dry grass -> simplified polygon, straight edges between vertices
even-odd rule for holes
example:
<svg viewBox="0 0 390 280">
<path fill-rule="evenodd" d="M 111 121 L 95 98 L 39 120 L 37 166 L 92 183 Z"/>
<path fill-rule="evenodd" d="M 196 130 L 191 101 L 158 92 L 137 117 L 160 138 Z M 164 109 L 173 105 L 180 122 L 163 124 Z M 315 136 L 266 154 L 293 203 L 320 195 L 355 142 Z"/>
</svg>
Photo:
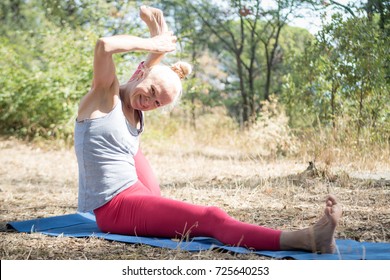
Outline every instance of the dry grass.
<svg viewBox="0 0 390 280">
<path fill-rule="evenodd" d="M 318 172 L 314 174 L 302 173 L 306 168 L 308 161 L 313 159 L 313 153 L 302 153 L 298 156 L 286 158 L 253 156 L 248 150 L 238 148 L 241 140 L 236 140 L 236 135 L 231 134 L 230 138 L 223 134 L 208 138 L 204 138 L 208 131 L 204 131 L 202 140 L 189 130 L 180 133 L 174 130 L 175 137 L 168 136 L 160 141 L 151 141 L 157 137 L 145 134 L 145 140 L 142 144 L 144 152 L 151 163 L 160 179 L 163 195 L 169 197 L 199 204 L 219 206 L 238 219 L 281 229 L 298 229 L 312 224 L 321 213 L 325 196 L 330 192 L 335 194 L 344 206 L 344 215 L 337 233 L 337 238 L 347 238 L 361 241 L 386 242 L 390 241 L 390 211 L 388 205 L 390 198 L 390 188 L 389 181 L 376 179 L 375 174 L 390 180 L 389 158 L 354 158 L 349 154 L 337 148 L 328 147 L 316 153 Z M 266 259 L 256 255 L 235 255 L 227 252 L 209 251 L 194 253 L 113 242 L 92 238 L 82 239 L 44 236 L 36 233 L 30 234 L 21 234 L 5 229 L 6 222 L 75 213 L 77 203 L 77 163 L 72 149 L 24 143 L 13 139 L 0 139 L 0 233 L 1 237 L 0 250 L 1 259 Z"/>
</svg>

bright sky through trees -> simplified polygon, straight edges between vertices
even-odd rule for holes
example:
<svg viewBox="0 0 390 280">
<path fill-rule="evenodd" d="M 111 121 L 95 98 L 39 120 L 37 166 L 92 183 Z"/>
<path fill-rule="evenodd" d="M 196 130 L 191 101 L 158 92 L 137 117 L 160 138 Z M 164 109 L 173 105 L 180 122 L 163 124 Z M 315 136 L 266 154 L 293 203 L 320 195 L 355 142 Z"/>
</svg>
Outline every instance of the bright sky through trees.
<svg viewBox="0 0 390 280">
<path fill-rule="evenodd" d="M 321 14 L 326 14 L 325 18 L 325 22 L 330 22 L 331 17 L 334 13 L 342 11 L 341 7 L 334 5 L 326 5 L 331 3 L 329 0 L 324 0 L 324 9 L 320 12 L 313 12 L 313 10 L 307 9 L 303 9 L 300 13 L 301 17 L 293 18 L 289 25 L 294 26 L 301 27 L 307 29 L 310 33 L 315 34 L 321 29 L 322 23 Z M 338 0 L 337 2 L 343 5 L 354 4 L 358 4 L 362 2 L 361 0 L 356 1 L 346 0 Z M 264 8 L 271 7 L 275 5 L 275 1 L 263 1 L 262 4 Z M 347 17 L 349 14 L 342 13 Z"/>
</svg>

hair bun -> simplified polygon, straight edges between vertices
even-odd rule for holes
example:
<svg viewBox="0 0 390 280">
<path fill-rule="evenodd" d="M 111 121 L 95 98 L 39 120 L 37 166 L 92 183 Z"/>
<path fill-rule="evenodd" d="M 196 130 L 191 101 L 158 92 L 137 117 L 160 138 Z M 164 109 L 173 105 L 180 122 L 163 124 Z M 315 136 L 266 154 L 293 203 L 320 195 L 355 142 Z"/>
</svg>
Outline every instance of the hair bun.
<svg viewBox="0 0 390 280">
<path fill-rule="evenodd" d="M 192 66 L 188 63 L 183 61 L 179 61 L 175 63 L 170 68 L 178 75 L 180 79 L 184 79 L 187 76 L 192 72 Z"/>
</svg>

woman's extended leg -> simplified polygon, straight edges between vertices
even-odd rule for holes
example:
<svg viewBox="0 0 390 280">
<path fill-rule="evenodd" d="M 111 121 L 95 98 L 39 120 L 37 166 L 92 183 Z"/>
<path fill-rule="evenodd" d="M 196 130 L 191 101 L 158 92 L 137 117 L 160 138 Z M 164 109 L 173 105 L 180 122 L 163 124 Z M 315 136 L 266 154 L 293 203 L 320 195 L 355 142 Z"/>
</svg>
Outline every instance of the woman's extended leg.
<svg viewBox="0 0 390 280">
<path fill-rule="evenodd" d="M 215 238 L 225 244 L 236 246 L 240 246 L 262 250 L 280 250 L 279 243 L 281 231 L 241 222 L 234 219 L 217 207 L 208 207 L 196 205 L 152 195 L 142 194 L 149 192 L 141 182 L 137 182 L 136 184 L 123 192 L 105 205 L 95 211 L 99 227 L 102 231 L 130 235 L 164 237 L 175 237 L 182 238 L 198 236 L 206 236 Z"/>
<path fill-rule="evenodd" d="M 299 231 L 281 231 L 241 222 L 234 219 L 217 207 L 210 207 L 200 206 L 148 194 L 149 190 L 138 181 L 137 184 L 121 193 L 108 203 L 95 211 L 99 227 L 104 231 L 113 233 L 144 236 L 169 237 L 184 237 L 205 236 L 213 237 L 225 244 L 235 246 L 241 246 L 258 250 L 298 250 L 317 251 L 325 253 L 334 252 L 334 232 L 341 214 L 341 208 L 333 196 L 329 196 L 326 203 L 325 214 L 314 226 Z"/>
</svg>

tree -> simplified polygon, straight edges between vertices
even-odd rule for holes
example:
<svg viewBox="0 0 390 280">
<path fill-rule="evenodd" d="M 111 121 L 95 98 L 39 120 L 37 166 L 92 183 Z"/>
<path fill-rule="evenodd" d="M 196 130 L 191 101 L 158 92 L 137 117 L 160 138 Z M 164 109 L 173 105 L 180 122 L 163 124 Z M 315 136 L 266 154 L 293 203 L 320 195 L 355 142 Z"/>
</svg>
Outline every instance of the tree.
<svg viewBox="0 0 390 280">
<path fill-rule="evenodd" d="M 296 119 L 302 109 L 309 108 L 310 115 L 306 117 L 306 126 L 309 119 L 313 122 L 318 118 L 322 125 L 331 124 L 334 129 L 339 121 L 349 120 L 349 126 L 354 132 L 358 143 L 363 133 L 367 133 L 371 140 L 385 139 L 389 132 L 390 124 L 389 112 L 390 108 L 389 81 L 388 77 L 389 43 L 387 37 L 383 35 L 383 31 L 377 23 L 365 17 L 355 17 L 343 20 L 341 14 L 336 14 L 330 23 L 323 28 L 314 42 L 306 48 L 305 55 L 295 60 L 295 68 L 297 75 L 288 76 L 284 94 L 292 120 Z"/>
<path fill-rule="evenodd" d="M 239 112 L 238 118 L 243 124 L 255 118 L 261 106 L 260 101 L 269 98 L 272 87 L 272 75 L 282 60 L 282 49 L 279 42 L 283 27 L 285 27 L 302 1 L 284 0 L 275 1 L 275 6 L 268 8 L 264 8 L 259 0 L 234 0 L 222 3 L 213 3 L 203 0 L 192 2 L 175 0 L 171 6 L 178 13 L 182 12 L 182 18 L 191 18 L 187 28 L 188 32 L 182 29 L 180 35 L 181 37 L 189 35 L 189 41 L 196 44 L 206 33 L 208 49 L 217 54 L 228 76 L 228 80 L 224 81 L 229 98 L 229 102 L 233 105 L 232 100 L 237 100 L 234 95 L 240 95 L 239 103 L 234 105 L 233 111 Z"/>
<path fill-rule="evenodd" d="M 373 22 L 374 15 L 377 14 L 379 15 L 379 20 L 378 22 L 379 26 L 385 33 L 388 37 L 390 34 L 390 2 L 388 1 L 376 0 L 367 0 L 367 2 L 363 7 L 367 14 L 368 19 Z"/>
</svg>

